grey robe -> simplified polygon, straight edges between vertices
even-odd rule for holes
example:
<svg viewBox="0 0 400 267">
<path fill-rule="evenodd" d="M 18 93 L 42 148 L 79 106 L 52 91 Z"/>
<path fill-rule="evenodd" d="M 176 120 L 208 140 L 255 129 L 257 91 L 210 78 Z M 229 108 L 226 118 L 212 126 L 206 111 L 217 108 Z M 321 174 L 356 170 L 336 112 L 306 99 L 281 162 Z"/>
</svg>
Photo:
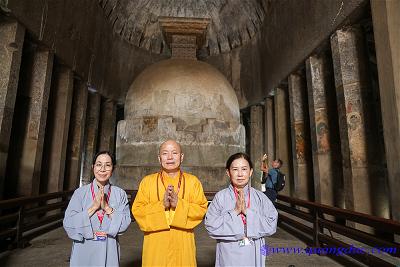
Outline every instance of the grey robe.
<svg viewBox="0 0 400 267">
<path fill-rule="evenodd" d="M 250 189 L 250 206 L 247 210 L 247 236 L 255 241 L 252 245 L 240 247 L 238 242 L 244 238 L 244 225 L 240 215 L 237 215 L 234 210 L 236 201 L 232 184 L 229 187 L 218 192 L 215 196 L 208 209 L 205 220 L 205 226 L 211 238 L 216 239 L 217 241 L 215 266 L 265 266 L 265 256 L 261 251 L 265 244 L 264 237 L 272 235 L 276 232 L 277 220 L 278 214 L 274 206 L 265 194 L 253 188 Z M 244 189 L 246 205 L 248 200 L 248 185 Z"/>
<path fill-rule="evenodd" d="M 63 226 L 68 235 L 73 241 L 70 263 L 71 266 L 118 266 L 120 253 L 117 235 L 125 231 L 130 224 L 131 220 L 128 200 L 125 191 L 116 186 L 112 185 L 109 200 L 109 204 L 114 210 L 111 216 L 104 215 L 103 221 L 101 226 L 102 230 L 106 232 L 108 236 L 106 241 L 94 241 L 93 236 L 94 231 L 99 231 L 100 222 L 95 212 L 89 219 L 87 211 L 92 204 L 91 183 L 76 189 L 70 201 L 64 217 Z M 104 191 L 107 196 L 111 184 L 106 184 Z M 95 195 L 99 189 L 95 183 L 93 187 Z"/>
</svg>

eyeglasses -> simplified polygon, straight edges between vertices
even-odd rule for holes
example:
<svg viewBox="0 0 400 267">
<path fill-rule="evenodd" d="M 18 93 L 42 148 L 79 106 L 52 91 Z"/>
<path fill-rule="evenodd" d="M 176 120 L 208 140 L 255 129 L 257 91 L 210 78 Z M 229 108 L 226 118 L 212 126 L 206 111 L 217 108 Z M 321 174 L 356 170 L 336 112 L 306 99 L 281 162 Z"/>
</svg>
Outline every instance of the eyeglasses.
<svg viewBox="0 0 400 267">
<path fill-rule="evenodd" d="M 101 163 L 96 163 L 94 166 L 96 167 L 94 168 L 101 169 L 103 166 L 106 171 L 112 170 L 113 166 L 112 164 L 108 163 L 103 164 Z"/>
</svg>

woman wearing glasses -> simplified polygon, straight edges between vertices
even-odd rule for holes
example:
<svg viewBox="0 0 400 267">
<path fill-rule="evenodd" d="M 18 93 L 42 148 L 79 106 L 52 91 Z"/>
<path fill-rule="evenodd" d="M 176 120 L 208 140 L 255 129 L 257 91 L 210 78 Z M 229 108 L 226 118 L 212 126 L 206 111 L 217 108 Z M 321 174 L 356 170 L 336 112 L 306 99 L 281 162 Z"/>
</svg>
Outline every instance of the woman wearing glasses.
<svg viewBox="0 0 400 267">
<path fill-rule="evenodd" d="M 113 171 L 115 163 L 114 157 L 107 151 L 103 151 L 96 154 L 94 158 L 92 167 L 94 175 L 93 182 L 76 189 L 70 201 L 66 211 L 63 223 L 64 228 L 68 235 L 73 241 L 73 245 L 70 260 L 70 266 L 119 266 L 119 252 L 118 235 L 127 229 L 131 221 L 129 206 L 126 194 L 124 190 L 116 186 L 112 185 L 109 181 Z"/>
</svg>

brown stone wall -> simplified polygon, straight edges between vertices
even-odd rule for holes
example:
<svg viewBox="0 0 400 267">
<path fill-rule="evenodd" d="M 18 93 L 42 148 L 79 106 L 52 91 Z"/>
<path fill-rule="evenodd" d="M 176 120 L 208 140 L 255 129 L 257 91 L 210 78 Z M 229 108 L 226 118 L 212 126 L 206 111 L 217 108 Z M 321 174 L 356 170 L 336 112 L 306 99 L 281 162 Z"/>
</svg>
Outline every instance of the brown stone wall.
<svg viewBox="0 0 400 267">
<path fill-rule="evenodd" d="M 96 93 L 89 93 L 88 98 L 86 114 L 85 131 L 85 136 L 83 150 L 84 155 L 82 164 L 83 164 L 81 176 L 81 180 L 84 185 L 90 183 L 93 177 L 92 165 L 94 156 L 97 152 L 99 122 L 100 116 L 101 96 Z"/>
<path fill-rule="evenodd" d="M 40 193 L 47 193 L 63 191 L 64 176 L 66 160 L 66 154 L 68 139 L 73 88 L 73 74 L 71 69 L 56 65 L 54 69 L 52 82 L 49 99 L 49 105 L 45 136 L 44 151 L 40 184 L 41 184 Z"/>
<path fill-rule="evenodd" d="M 304 71 L 298 71 L 298 72 L 291 74 L 288 79 L 288 87 L 290 108 L 290 116 L 291 120 L 290 124 L 291 134 L 291 140 L 293 164 L 293 168 L 294 174 L 293 178 L 294 184 L 294 193 L 297 198 L 308 200 L 313 200 L 314 196 L 313 188 L 312 171 L 311 150 L 311 145 L 309 131 L 309 119 L 307 95 L 307 86 Z"/>
<path fill-rule="evenodd" d="M 260 190 L 261 188 L 261 176 L 262 172 L 260 170 L 261 158 L 264 153 L 264 111 L 262 105 L 257 105 L 250 107 L 250 149 L 250 153 L 251 159 L 254 165 L 252 186 Z"/>
<path fill-rule="evenodd" d="M 284 189 L 279 193 L 288 196 L 293 196 L 294 192 L 294 181 L 292 154 L 291 144 L 290 127 L 289 103 L 288 96 L 287 88 L 282 87 L 278 87 L 274 96 L 274 103 L 275 125 L 275 134 L 276 154 L 275 156 L 283 161 L 283 165 L 280 170 L 286 175 L 286 184 Z"/>
<path fill-rule="evenodd" d="M 80 177 L 82 164 L 82 153 L 84 145 L 84 141 L 85 127 L 87 103 L 88 95 L 88 91 L 85 83 L 78 79 L 74 79 L 73 101 L 72 102 L 70 125 L 68 136 L 68 144 L 67 149 L 65 173 L 64 186 L 64 190 L 70 190 L 75 188 L 79 186 Z"/>
<path fill-rule="evenodd" d="M 24 27 L 15 21 L 6 22 L 0 23 L 0 60 L 1 64 L 0 71 L 0 199 L 3 199 L 3 192 L 6 175 L 6 169 L 9 151 L 9 145 L 13 119 L 19 79 L 19 74 L 25 31 Z"/>
<path fill-rule="evenodd" d="M 123 102 L 126 92 L 134 78 L 147 66 L 166 56 L 153 55 L 149 52 L 135 47 L 113 34 L 112 25 L 107 19 L 98 1 L 87 0 L 73 1 L 62 0 L 56 1 L 36 1 L 12 0 L 7 2 L 7 7 L 15 18 L 28 29 L 29 33 L 48 48 L 55 51 L 55 55 L 59 58 L 78 75 L 105 96 Z"/>
<path fill-rule="evenodd" d="M 388 190 L 390 198 L 390 202 L 391 218 L 395 220 L 400 221 L 400 185 L 400 166 L 399 162 L 400 154 L 400 100 L 399 102 L 400 91 L 400 1 L 388 1 L 372 0 L 371 5 L 378 70 L 380 93 L 380 97 L 382 113 L 383 129 L 388 172 Z M 400 239 L 398 235 L 397 239 L 398 243 Z"/>
</svg>

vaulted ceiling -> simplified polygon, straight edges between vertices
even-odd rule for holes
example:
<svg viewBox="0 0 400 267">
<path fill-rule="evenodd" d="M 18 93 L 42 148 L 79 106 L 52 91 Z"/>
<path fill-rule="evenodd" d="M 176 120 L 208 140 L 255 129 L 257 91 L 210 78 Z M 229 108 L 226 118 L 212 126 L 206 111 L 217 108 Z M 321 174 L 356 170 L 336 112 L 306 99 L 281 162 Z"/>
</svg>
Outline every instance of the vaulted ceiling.
<svg viewBox="0 0 400 267">
<path fill-rule="evenodd" d="M 259 31 L 264 19 L 268 4 L 270 0 L 98 0 L 100 5 L 104 10 L 104 14 L 112 25 L 114 32 L 133 45 L 150 51 L 156 54 L 169 54 L 170 52 L 159 24 L 159 17 L 165 17 L 206 18 L 210 20 L 206 35 L 206 41 L 199 53 L 205 56 L 229 52 L 230 50 L 245 44 Z"/>
<path fill-rule="evenodd" d="M 30 1 L 24 0 L 0 0 L 0 19 L 16 20 L 26 28 L 25 42 L 51 50 L 62 64 L 71 68 L 76 76 L 89 84 L 105 97 L 124 103 L 127 90 L 138 75 L 149 66 L 171 56 L 162 31 L 169 31 L 160 26 L 160 17 L 189 18 L 182 21 L 209 21 L 207 29 L 206 40 L 197 55 L 199 59 L 211 64 L 227 77 L 236 91 L 239 99 L 243 99 L 241 108 L 261 102 L 277 86 L 319 46 L 326 43 L 333 31 L 342 25 L 349 25 L 356 23 L 368 13 L 369 0 L 198 0 L 81 0 L 77 1 L 63 0 Z"/>
</svg>

